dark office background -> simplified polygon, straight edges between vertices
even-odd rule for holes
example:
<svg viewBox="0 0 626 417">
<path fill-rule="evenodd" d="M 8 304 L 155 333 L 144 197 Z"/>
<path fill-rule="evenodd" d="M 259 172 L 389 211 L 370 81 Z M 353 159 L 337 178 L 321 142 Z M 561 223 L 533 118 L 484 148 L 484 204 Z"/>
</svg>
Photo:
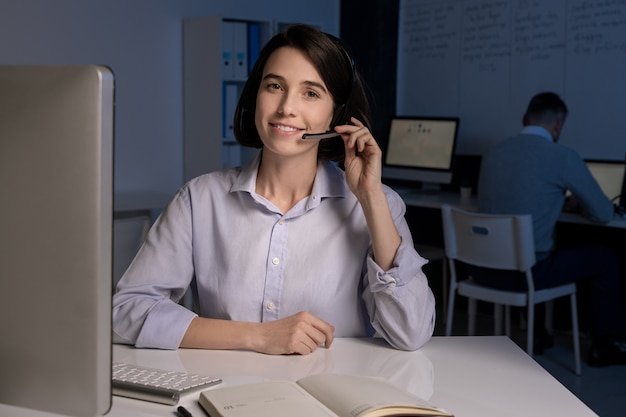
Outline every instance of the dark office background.
<svg viewBox="0 0 626 417">
<path fill-rule="evenodd" d="M 397 45 L 397 37 L 399 4 L 398 0 L 385 1 L 373 0 L 342 0 L 340 10 L 340 35 L 352 53 L 356 65 L 375 100 L 372 104 L 372 119 L 374 135 L 380 143 L 386 139 L 389 120 L 395 113 L 396 91 Z"/>
</svg>

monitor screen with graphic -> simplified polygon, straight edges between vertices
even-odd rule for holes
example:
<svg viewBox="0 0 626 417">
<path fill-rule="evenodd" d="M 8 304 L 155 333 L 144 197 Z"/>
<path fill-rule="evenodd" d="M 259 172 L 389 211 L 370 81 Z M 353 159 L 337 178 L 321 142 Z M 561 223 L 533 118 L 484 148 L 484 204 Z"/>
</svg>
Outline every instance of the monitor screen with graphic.
<svg viewBox="0 0 626 417">
<path fill-rule="evenodd" d="M 455 117 L 396 117 L 391 120 L 383 168 L 383 178 L 389 180 L 396 180 L 408 182 L 420 182 L 424 188 L 436 188 L 441 184 L 448 184 L 452 181 L 453 167 L 457 138 L 459 119 Z"/>
</svg>

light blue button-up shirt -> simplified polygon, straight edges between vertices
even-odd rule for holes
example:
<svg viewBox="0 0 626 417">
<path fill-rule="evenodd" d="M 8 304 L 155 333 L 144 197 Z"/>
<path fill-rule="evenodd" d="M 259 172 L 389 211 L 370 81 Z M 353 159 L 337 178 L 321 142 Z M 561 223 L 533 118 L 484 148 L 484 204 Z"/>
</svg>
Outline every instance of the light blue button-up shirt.
<svg viewBox="0 0 626 417">
<path fill-rule="evenodd" d="M 329 163 L 320 163 L 311 195 L 283 214 L 270 202 L 255 192 L 256 176 L 260 157 L 243 167 L 210 173 L 188 182 L 176 195 L 150 231 L 143 246 L 119 283 L 113 301 L 114 342 L 133 344 L 139 347 L 174 349 L 178 347 L 195 313 L 177 304 L 191 284 L 195 309 L 201 317 L 267 323 L 305 310 L 332 324 L 337 337 L 355 337 L 372 335 L 375 331 L 398 349 L 418 349 L 433 333 L 435 317 L 434 298 L 421 268 L 426 262 L 414 249 L 410 232 L 404 217 L 405 206 L 401 198 L 389 188 L 385 188 L 391 211 L 402 241 L 392 268 L 384 272 L 373 260 L 369 231 L 360 205 L 347 186 L 343 171 Z"/>
</svg>

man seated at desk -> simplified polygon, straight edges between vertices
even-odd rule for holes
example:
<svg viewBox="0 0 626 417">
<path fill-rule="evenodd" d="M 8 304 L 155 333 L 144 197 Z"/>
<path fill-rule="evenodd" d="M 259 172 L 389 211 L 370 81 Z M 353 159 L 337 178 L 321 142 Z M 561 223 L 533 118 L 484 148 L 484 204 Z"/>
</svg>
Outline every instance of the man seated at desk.
<svg viewBox="0 0 626 417">
<path fill-rule="evenodd" d="M 481 212 L 504 214 L 532 214 L 537 262 L 532 269 L 536 290 L 588 279 L 591 290 L 591 334 L 593 338 L 588 354 L 588 364 L 592 366 L 604 366 L 614 364 L 626 364 L 626 353 L 621 351 L 615 343 L 615 338 L 619 336 L 624 322 L 624 313 L 619 280 L 619 269 L 616 255 L 612 249 L 595 247 L 562 249 L 555 250 L 553 238 L 555 226 L 564 205 L 566 191 L 570 190 L 583 215 L 595 222 L 606 223 L 613 219 L 614 207 L 610 200 L 605 196 L 587 168 L 582 158 L 573 150 L 557 143 L 567 115 L 567 107 L 557 94 L 547 92 L 538 94 L 531 99 L 523 119 L 523 129 L 518 135 L 500 142 L 491 148 L 482 158 L 478 187 L 478 207 Z M 538 311 L 535 327 L 535 352 L 540 353 L 552 344 L 551 338 L 544 330 L 541 310 Z M 487 271 L 472 274 L 475 280 L 489 285 L 502 287 L 503 281 L 491 280 Z M 504 285 L 515 285 L 508 279 Z"/>
</svg>

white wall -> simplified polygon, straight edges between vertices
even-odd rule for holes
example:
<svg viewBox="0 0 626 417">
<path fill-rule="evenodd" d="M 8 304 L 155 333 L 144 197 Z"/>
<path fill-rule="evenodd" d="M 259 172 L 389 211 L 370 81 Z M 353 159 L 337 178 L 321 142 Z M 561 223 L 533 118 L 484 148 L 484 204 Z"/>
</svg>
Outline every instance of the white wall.
<svg viewBox="0 0 626 417">
<path fill-rule="evenodd" d="M 516 134 L 521 128 L 521 118 L 532 95 L 544 91 L 553 91 L 561 95 L 568 106 L 569 114 L 558 142 L 574 149 L 584 158 L 623 161 L 626 148 L 626 119 L 623 115 L 626 104 L 626 84 L 624 76 L 626 65 L 626 3 L 622 1 L 555 0 L 546 1 L 490 0 L 449 0 L 442 2 L 427 0 L 401 0 L 400 8 L 398 55 L 397 110 L 400 115 L 460 116 L 458 152 L 481 154 L 495 142 Z"/>
<path fill-rule="evenodd" d="M 115 151 L 115 190 L 121 192 L 146 191 L 171 194 L 182 185 L 183 172 L 182 163 L 182 19 L 216 14 L 231 18 L 287 21 L 313 23 L 334 34 L 339 34 L 339 17 L 340 0 L 295 1 L 291 0 L 119 0 L 94 1 L 90 0 L 0 0 L 0 64 L 105 64 L 112 68 L 116 76 Z"/>
</svg>

